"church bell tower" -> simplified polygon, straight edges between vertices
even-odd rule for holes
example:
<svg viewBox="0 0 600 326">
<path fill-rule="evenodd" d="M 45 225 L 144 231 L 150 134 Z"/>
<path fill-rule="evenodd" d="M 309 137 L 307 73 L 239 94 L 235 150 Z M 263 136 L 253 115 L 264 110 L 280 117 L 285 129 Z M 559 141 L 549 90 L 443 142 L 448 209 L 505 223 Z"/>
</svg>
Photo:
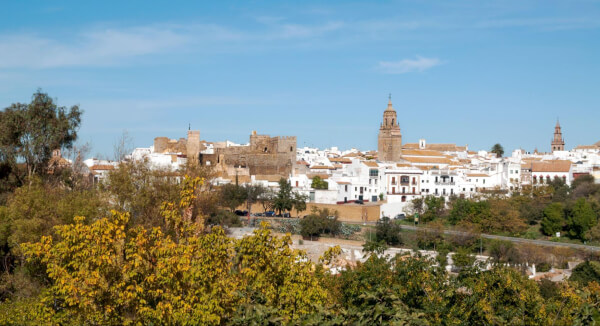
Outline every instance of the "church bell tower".
<svg viewBox="0 0 600 326">
<path fill-rule="evenodd" d="M 381 124 L 378 139 L 378 160 L 385 162 L 395 162 L 400 161 L 402 154 L 402 138 L 400 129 L 397 118 L 397 114 L 392 105 L 391 96 L 390 94 L 388 105 L 383 115 L 383 121 Z"/>
<path fill-rule="evenodd" d="M 554 135 L 553 139 L 551 143 L 552 152 L 557 151 L 564 151 L 564 147 L 565 143 L 563 138 L 562 136 L 561 127 L 558 120 L 557 121 L 555 128 Z"/>
</svg>

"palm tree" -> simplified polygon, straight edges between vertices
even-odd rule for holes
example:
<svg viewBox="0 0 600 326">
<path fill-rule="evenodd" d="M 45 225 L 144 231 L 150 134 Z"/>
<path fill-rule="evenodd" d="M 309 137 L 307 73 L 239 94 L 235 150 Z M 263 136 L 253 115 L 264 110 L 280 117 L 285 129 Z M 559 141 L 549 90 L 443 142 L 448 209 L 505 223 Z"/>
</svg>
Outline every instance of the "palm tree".
<svg viewBox="0 0 600 326">
<path fill-rule="evenodd" d="M 497 143 L 492 147 L 491 152 L 496 154 L 497 157 L 502 157 L 504 153 L 504 150 L 502 146 L 498 143 Z"/>
</svg>

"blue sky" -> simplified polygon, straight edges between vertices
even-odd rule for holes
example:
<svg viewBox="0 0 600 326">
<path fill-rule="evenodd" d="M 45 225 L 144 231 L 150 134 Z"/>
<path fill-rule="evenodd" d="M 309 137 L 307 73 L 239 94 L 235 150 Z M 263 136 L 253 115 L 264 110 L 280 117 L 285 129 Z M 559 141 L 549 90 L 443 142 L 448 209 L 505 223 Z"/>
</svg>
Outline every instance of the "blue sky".
<svg viewBox="0 0 600 326">
<path fill-rule="evenodd" d="M 155 136 L 185 137 L 188 124 L 201 131 L 201 138 L 211 141 L 228 140 L 245 143 L 252 130 L 273 135 L 296 135 L 300 146 L 338 146 L 344 148 L 376 149 L 378 129 L 389 92 L 398 113 L 404 142 L 416 142 L 420 137 L 432 142 L 468 144 L 470 149 L 488 149 L 498 141 L 508 150 L 516 148 L 548 150 L 556 118 L 560 118 L 567 147 L 600 141 L 600 1 L 419 1 L 333 2 L 119 1 L 16 1 L 3 3 L 0 22 L 0 107 L 29 100 L 33 92 L 39 87 L 66 106 L 77 104 L 85 111 L 79 141 L 92 143 L 92 154 L 112 155 L 112 145 L 126 129 L 139 147 L 150 146 Z"/>
</svg>

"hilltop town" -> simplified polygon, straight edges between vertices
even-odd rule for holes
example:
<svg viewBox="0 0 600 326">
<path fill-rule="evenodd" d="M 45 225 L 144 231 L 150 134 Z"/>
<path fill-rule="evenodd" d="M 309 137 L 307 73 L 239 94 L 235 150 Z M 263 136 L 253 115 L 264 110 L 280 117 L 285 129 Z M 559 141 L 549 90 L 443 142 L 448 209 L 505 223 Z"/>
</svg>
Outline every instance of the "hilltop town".
<svg viewBox="0 0 600 326">
<path fill-rule="evenodd" d="M 384 216 L 393 217 L 409 214 L 412 200 L 426 196 L 474 198 L 491 194 L 509 196 L 514 193 L 531 192 L 534 188 L 549 184 L 557 177 L 568 186 L 581 175 L 590 175 L 600 183 L 600 142 L 590 145 L 579 145 L 567 151 L 560 124 L 557 120 L 547 152 L 539 151 L 529 152 L 519 149 L 507 154 L 483 150 L 473 150 L 468 147 L 449 143 L 428 143 L 426 139 L 420 139 L 418 143 L 403 143 L 399 119 L 390 97 L 379 128 L 377 150 L 360 151 L 355 149 L 341 150 L 335 147 L 324 149 L 306 147 L 298 148 L 296 136 L 280 136 L 272 137 L 252 131 L 247 144 L 238 144 L 228 141 L 214 142 L 202 140 L 198 130 L 188 130 L 187 138 L 171 139 L 156 136 L 153 145 L 146 148 L 135 148 L 125 160 L 142 161 L 147 160 L 153 168 L 177 171 L 190 159 L 204 166 L 211 167 L 215 173 L 214 184 L 219 185 L 237 182 L 241 184 L 256 184 L 277 190 L 281 178 L 288 180 L 294 190 L 307 196 L 309 203 L 326 205 L 345 212 L 341 219 L 360 221 L 375 221 Z M 97 182 L 102 182 L 108 172 L 118 167 L 118 162 L 88 158 L 85 162 Z M 314 187 L 315 177 L 323 181 L 322 186 Z"/>
</svg>

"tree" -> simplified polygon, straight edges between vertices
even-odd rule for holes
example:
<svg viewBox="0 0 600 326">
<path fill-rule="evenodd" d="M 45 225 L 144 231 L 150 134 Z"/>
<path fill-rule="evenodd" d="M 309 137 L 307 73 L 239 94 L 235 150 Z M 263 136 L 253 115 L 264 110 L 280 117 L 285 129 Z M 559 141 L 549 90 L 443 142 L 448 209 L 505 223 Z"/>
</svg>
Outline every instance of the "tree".
<svg viewBox="0 0 600 326">
<path fill-rule="evenodd" d="M 560 203 L 552 203 L 545 208 L 543 213 L 544 217 L 541 223 L 541 229 L 543 233 L 547 235 L 552 236 L 557 232 L 561 231 L 565 223 L 564 212 L 564 206 Z"/>
<path fill-rule="evenodd" d="M 238 207 L 244 203 L 248 197 L 247 190 L 243 187 L 236 184 L 229 183 L 221 186 L 220 193 L 220 202 L 223 207 L 229 208 L 232 212 Z"/>
<path fill-rule="evenodd" d="M 281 237 L 274 236 L 264 223 L 253 235 L 239 240 L 230 239 L 220 227 L 215 227 L 206 234 L 202 223 L 193 223 L 185 217 L 193 202 L 200 179 L 185 179 L 177 201 L 162 203 L 161 216 L 165 221 L 165 228 L 148 229 L 129 225 L 129 214 L 113 211 L 109 217 L 85 225 L 83 217 L 76 217 L 75 223 L 57 227 L 58 237 L 43 237 L 39 242 L 22 246 L 28 261 L 44 268 L 49 285 L 35 302 L 36 313 L 29 319 L 40 318 L 32 324 L 171 325 L 212 325 L 227 324 L 240 314 L 240 310 L 251 305 L 263 306 L 278 316 L 282 324 L 298 319 L 302 316 L 316 312 L 316 306 L 323 305 L 327 295 L 303 252 L 290 248 L 291 240 L 289 236 Z"/>
<path fill-rule="evenodd" d="M 433 220 L 437 218 L 441 217 L 444 211 L 445 201 L 443 197 L 427 196 L 424 200 L 425 205 L 426 209 L 424 213 L 421 216 L 421 221 L 425 223 Z"/>
<path fill-rule="evenodd" d="M 145 161 L 133 161 L 129 162 L 121 162 L 116 169 L 110 171 L 106 180 L 101 186 L 111 197 L 114 204 L 113 208 L 119 211 L 129 212 L 132 224 L 139 224 L 151 227 L 162 225 L 162 221 L 159 217 L 160 208 L 163 201 L 174 201 L 179 192 L 179 185 L 175 175 L 170 171 L 155 168 L 150 166 L 149 162 Z"/>
<path fill-rule="evenodd" d="M 384 216 L 377 222 L 376 227 L 376 237 L 377 241 L 383 241 L 387 244 L 393 246 L 399 245 L 403 243 L 400 233 L 402 228 L 397 224 L 390 220 L 390 217 Z"/>
<path fill-rule="evenodd" d="M 577 282 L 583 285 L 587 285 L 591 282 L 595 282 L 600 283 L 600 262 L 596 261 L 585 261 L 574 268 L 569 280 Z"/>
<path fill-rule="evenodd" d="M 490 256 L 494 258 L 496 262 L 501 263 L 516 263 L 520 262 L 519 252 L 515 249 L 513 243 L 509 241 L 499 240 L 491 240 L 489 247 Z"/>
<path fill-rule="evenodd" d="M 315 176 L 312 180 L 311 187 L 314 189 L 328 189 L 328 182 L 325 181 L 320 178 L 319 176 Z"/>
<path fill-rule="evenodd" d="M 243 192 L 246 194 L 245 198 L 247 203 L 247 207 L 248 215 L 249 217 L 251 215 L 251 211 L 252 205 L 258 201 L 261 196 L 265 193 L 266 189 L 264 186 L 260 185 L 254 185 L 249 184 L 242 186 L 241 192 Z"/>
<path fill-rule="evenodd" d="M 296 211 L 299 214 L 307 209 L 307 206 L 306 201 L 308 200 L 308 196 L 300 193 L 298 192 L 294 192 L 293 195 L 293 207 Z"/>
<path fill-rule="evenodd" d="M 586 240 L 586 232 L 590 229 L 597 223 L 597 219 L 596 214 L 590 204 L 587 200 L 583 198 L 579 198 L 575 203 L 571 209 L 568 215 L 567 222 L 567 228 L 570 236 L 584 240 Z"/>
<path fill-rule="evenodd" d="M 1 116 L 0 141 L 0 159 L 12 165 L 21 160 L 27 165 L 27 175 L 31 178 L 34 174 L 43 173 L 54 149 L 70 148 L 77 137 L 77 130 L 80 126 L 82 113 L 77 105 L 70 108 L 57 106 L 51 97 L 39 90 L 32 96 L 32 102 L 28 104 L 16 103 L 5 109 Z"/>
<path fill-rule="evenodd" d="M 129 134 L 127 130 L 123 130 L 122 134 L 118 140 L 113 144 L 113 155 L 114 155 L 113 159 L 118 162 L 123 161 L 127 155 L 131 154 L 133 147 L 133 139 Z"/>
<path fill-rule="evenodd" d="M 502 157 L 504 153 L 504 150 L 501 144 L 497 143 L 491 148 L 490 152 L 495 153 L 498 158 Z"/>
<path fill-rule="evenodd" d="M 496 266 L 490 270 L 481 272 L 476 269 L 466 269 L 460 277 L 459 288 L 450 299 L 454 304 L 451 314 L 460 320 L 461 324 L 470 325 L 546 325 L 551 324 L 544 308 L 544 301 L 541 297 L 535 282 L 527 279 L 524 275 L 513 269 L 500 266 Z"/>
<path fill-rule="evenodd" d="M 279 182 L 279 190 L 275 197 L 273 201 L 273 207 L 281 214 L 283 210 L 283 212 L 292 210 L 294 206 L 294 200 L 292 192 L 292 188 L 290 182 L 283 178 L 281 178 Z"/>
<path fill-rule="evenodd" d="M 263 194 L 262 194 L 258 197 L 258 201 L 261 205 L 263 207 L 263 211 L 265 212 L 270 210 L 273 209 L 273 205 L 274 199 L 276 195 L 271 189 L 267 188 Z"/>
<path fill-rule="evenodd" d="M 316 207 L 313 207 L 311 213 L 300 221 L 301 231 L 301 235 L 304 237 L 309 237 L 318 236 L 321 234 L 326 234 L 335 235 L 339 234 L 341 226 L 341 222 L 338 221 L 338 215 L 337 211 L 332 211 L 327 208 L 320 209 Z"/>
<path fill-rule="evenodd" d="M 313 237 L 317 237 L 321 234 L 323 221 L 318 215 L 310 214 L 304 218 L 300 221 L 300 225 L 301 229 L 300 234 L 305 238 L 309 238 L 313 241 Z"/>
</svg>

